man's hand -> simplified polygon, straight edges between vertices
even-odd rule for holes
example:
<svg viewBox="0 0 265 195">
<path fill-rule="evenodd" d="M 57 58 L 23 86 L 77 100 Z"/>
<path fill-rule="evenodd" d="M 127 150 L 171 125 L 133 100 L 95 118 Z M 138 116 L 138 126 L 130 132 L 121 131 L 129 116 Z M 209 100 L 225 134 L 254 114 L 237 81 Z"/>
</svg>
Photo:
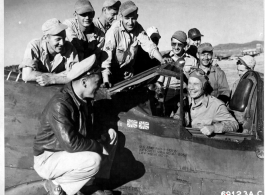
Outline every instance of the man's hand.
<svg viewBox="0 0 265 195">
<path fill-rule="evenodd" d="M 133 73 L 128 71 L 125 71 L 124 74 L 124 79 L 127 79 L 133 77 Z"/>
<path fill-rule="evenodd" d="M 207 136 L 210 136 L 214 131 L 214 126 L 204 126 L 200 129 L 201 133 L 202 133 Z"/>
<path fill-rule="evenodd" d="M 112 84 L 108 82 L 105 82 L 101 84 L 101 88 L 107 88 L 107 89 L 112 87 Z"/>
<path fill-rule="evenodd" d="M 108 130 L 108 132 L 110 139 L 110 145 L 115 139 L 116 141 L 117 134 L 115 130 L 111 128 Z"/>
<path fill-rule="evenodd" d="M 167 57 L 163 58 L 163 62 L 160 63 L 164 64 L 165 63 L 169 63 L 173 62 L 172 58 L 165 58 Z"/>
<path fill-rule="evenodd" d="M 41 75 L 36 77 L 36 83 L 37 81 L 39 85 L 43 86 L 52 85 L 50 84 L 55 84 L 54 75 L 50 73 L 45 73 Z"/>
</svg>

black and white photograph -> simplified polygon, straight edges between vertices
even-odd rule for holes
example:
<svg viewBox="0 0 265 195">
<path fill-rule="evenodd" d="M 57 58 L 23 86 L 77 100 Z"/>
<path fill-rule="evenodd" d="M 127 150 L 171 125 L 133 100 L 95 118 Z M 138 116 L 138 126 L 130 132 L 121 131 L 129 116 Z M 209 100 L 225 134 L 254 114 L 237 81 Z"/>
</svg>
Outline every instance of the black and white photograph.
<svg viewBox="0 0 265 195">
<path fill-rule="evenodd" d="M 2 13 L 1 50 L 3 71 L 1 117 L 1 147 L 0 194 L 13 195 L 264 195 L 264 0 L 258 0 L 3 0 L 1 8 Z"/>
</svg>

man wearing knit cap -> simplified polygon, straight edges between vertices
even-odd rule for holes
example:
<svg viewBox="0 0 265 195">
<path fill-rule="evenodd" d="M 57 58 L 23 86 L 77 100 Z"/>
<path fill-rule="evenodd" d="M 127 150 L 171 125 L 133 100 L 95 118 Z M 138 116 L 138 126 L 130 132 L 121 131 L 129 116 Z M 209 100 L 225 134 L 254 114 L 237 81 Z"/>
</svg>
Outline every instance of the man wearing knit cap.
<svg viewBox="0 0 265 195">
<path fill-rule="evenodd" d="M 172 35 L 171 40 L 171 42 L 172 50 L 164 55 L 162 56 L 176 62 L 178 59 L 182 58 L 185 60 L 185 64 L 183 68 L 184 73 L 187 74 L 189 73 L 191 67 L 195 67 L 197 64 L 197 60 L 193 57 L 185 53 L 185 48 L 187 44 L 187 37 L 185 32 L 181 31 L 177 31 Z M 176 112 L 177 106 L 177 100 L 179 100 L 180 84 L 180 80 L 174 77 L 168 77 L 162 76 L 158 79 L 158 83 L 160 83 L 163 87 L 168 89 L 167 92 L 165 99 L 165 114 L 166 116 L 170 115 L 172 111 Z"/>
<path fill-rule="evenodd" d="M 208 89 L 210 87 L 209 80 L 207 76 L 203 70 L 196 68 L 190 72 L 188 82 L 188 102 L 189 106 L 187 106 L 188 110 L 184 110 L 185 112 L 185 118 L 186 126 L 190 126 L 194 128 L 199 128 L 201 132 L 205 135 L 209 136 L 213 134 L 226 132 L 237 131 L 239 126 L 235 119 L 229 112 L 226 107 L 226 106 L 223 102 L 209 94 Z M 179 118 L 178 112 L 173 118 Z"/>
<path fill-rule="evenodd" d="M 193 56 L 193 57 L 197 58 L 196 53 L 197 55 L 197 49 L 198 47 L 201 43 L 201 37 L 203 36 L 197 28 L 193 28 L 188 31 L 188 45 L 189 47 L 187 51 L 188 54 Z"/>
<path fill-rule="evenodd" d="M 67 83 L 61 90 L 54 95 L 45 108 L 40 119 L 40 127 L 34 141 L 34 169 L 42 178 L 46 179 L 44 186 L 50 195 L 66 195 L 85 194 L 105 195 L 108 193 L 99 189 L 93 194 L 93 190 L 97 187 L 91 185 L 94 178 L 103 168 L 104 172 L 100 174 L 109 178 L 110 168 L 102 167 L 107 165 L 110 167 L 114 156 L 117 142 L 117 133 L 112 129 L 104 129 L 103 133 L 98 133 L 99 129 L 95 129 L 93 122 L 95 120 L 93 109 L 93 101 L 95 94 L 99 88 L 102 78 L 100 68 L 96 66 L 96 56 L 93 55 L 80 62 L 78 69 L 75 66 L 67 75 L 72 82 Z M 107 161 L 110 164 L 103 163 Z"/>
<path fill-rule="evenodd" d="M 256 66 L 256 62 L 254 58 L 255 57 L 253 57 L 249 55 L 244 55 L 246 56 L 240 57 L 238 58 L 237 63 L 236 62 L 238 74 L 240 78 L 234 82 L 234 83 L 231 90 L 231 97 L 232 97 L 235 91 L 240 79 L 246 72 L 250 70 L 254 70 L 255 64 Z"/>
<path fill-rule="evenodd" d="M 216 66 L 212 65 L 213 59 L 213 48 L 211 44 L 209 43 L 202 43 L 198 48 L 197 57 L 199 60 L 198 67 L 202 69 L 207 75 L 209 77 L 209 81 L 213 89 L 213 91 L 211 95 L 218 98 L 226 103 L 229 99 L 230 91 L 226 76 L 223 70 L 218 66 Z"/>
<path fill-rule="evenodd" d="M 137 15 L 138 7 L 131 1 L 127 1 L 122 3 L 120 7 L 120 20 L 119 20 L 112 24 L 111 28 L 107 31 L 105 39 L 105 44 L 103 49 L 102 58 L 103 78 L 104 86 L 109 87 L 113 84 L 125 79 L 132 77 L 134 74 L 134 66 L 135 60 L 137 53 L 138 47 L 140 44 L 144 51 L 148 52 L 151 58 L 155 58 L 161 62 L 164 62 L 161 55 L 158 50 L 156 45 L 152 42 L 140 24 L 137 22 L 138 14 Z"/>
<path fill-rule="evenodd" d="M 95 13 L 94 9 L 91 4 L 90 1 L 86 0 L 77 0 L 74 7 L 75 9 L 74 14 L 74 18 L 68 19 L 62 22 L 68 26 L 66 33 L 67 38 L 75 47 L 78 53 L 80 60 L 82 60 L 88 57 L 93 54 L 96 54 L 98 59 L 99 59 L 102 47 L 103 47 L 104 43 L 104 34 L 99 28 L 94 25 L 93 20 Z"/>
<path fill-rule="evenodd" d="M 105 3 L 104 1 L 103 6 L 101 14 L 99 18 L 98 18 L 94 21 L 94 25 L 97 27 L 105 34 L 106 32 L 110 27 L 113 22 L 117 19 L 117 15 L 119 10 L 120 5 L 121 5 L 120 1 L 114 0 L 105 0 Z"/>
<path fill-rule="evenodd" d="M 69 82 L 70 80 L 66 78 L 65 74 L 75 63 L 79 62 L 79 59 L 76 50 L 73 45 L 69 42 L 65 40 L 66 36 L 65 29 L 67 29 L 67 26 L 62 24 L 58 19 L 55 18 L 48 20 L 42 25 L 43 37 L 40 39 L 34 39 L 28 43 L 24 56 L 23 60 L 19 67 L 22 71 L 22 78 L 25 82 L 30 81 L 35 81 L 42 86 L 50 85 L 55 84 L 61 84 Z"/>
</svg>

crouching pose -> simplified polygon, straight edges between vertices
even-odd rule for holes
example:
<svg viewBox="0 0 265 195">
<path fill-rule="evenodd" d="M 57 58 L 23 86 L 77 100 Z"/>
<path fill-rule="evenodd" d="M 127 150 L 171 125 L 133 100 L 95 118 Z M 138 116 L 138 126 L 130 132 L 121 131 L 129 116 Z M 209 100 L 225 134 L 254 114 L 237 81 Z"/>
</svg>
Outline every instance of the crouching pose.
<svg viewBox="0 0 265 195">
<path fill-rule="evenodd" d="M 94 138 L 95 132 L 93 128 L 93 98 L 101 83 L 102 78 L 100 70 L 96 68 L 96 56 L 92 55 L 80 63 L 78 69 L 73 67 L 70 72 L 66 73 L 68 78 L 73 81 L 65 85 L 49 102 L 42 113 L 40 121 L 40 127 L 34 141 L 34 168 L 39 175 L 46 180 L 44 184 L 45 189 L 51 194 L 61 195 L 62 194 L 73 195 L 80 192 L 85 193 L 89 188 L 96 174 L 105 179 L 109 177 L 110 168 L 112 163 L 116 148 L 117 138 L 117 134 L 113 129 L 109 129 L 106 133 L 101 135 L 101 138 Z M 107 192 L 98 189 L 94 194 L 101 195 L 107 194 Z M 105 163 L 105 158 L 110 163 Z M 103 172 L 100 171 L 104 168 Z"/>
<path fill-rule="evenodd" d="M 185 117 L 186 125 L 195 128 L 199 128 L 203 134 L 208 136 L 214 133 L 218 133 L 229 132 L 238 130 L 238 124 L 231 114 L 230 114 L 225 105 L 222 101 L 213 96 L 209 95 L 208 89 L 210 86 L 208 79 L 203 70 L 196 68 L 189 74 L 188 85 L 188 106 L 185 106 L 189 109 L 185 110 Z M 179 118 L 178 112 L 173 118 Z"/>
</svg>

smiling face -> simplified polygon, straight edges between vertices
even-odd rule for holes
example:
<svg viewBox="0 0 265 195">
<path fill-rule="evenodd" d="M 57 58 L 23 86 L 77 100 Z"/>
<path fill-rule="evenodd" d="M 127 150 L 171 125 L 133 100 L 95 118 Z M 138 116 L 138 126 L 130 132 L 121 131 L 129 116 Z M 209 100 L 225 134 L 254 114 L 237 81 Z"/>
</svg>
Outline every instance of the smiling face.
<svg viewBox="0 0 265 195">
<path fill-rule="evenodd" d="M 202 82 L 197 78 L 193 77 L 189 77 L 188 82 L 188 91 L 191 98 L 195 99 L 199 97 L 204 93 L 203 88 Z"/>
<path fill-rule="evenodd" d="M 109 25 L 110 25 L 114 22 L 113 21 L 117 19 L 118 9 L 114 9 L 104 8 L 103 12 L 106 20 Z"/>
<path fill-rule="evenodd" d="M 124 28 L 129 32 L 133 30 L 136 24 L 136 23 L 138 16 L 137 12 L 135 12 L 137 11 L 133 12 L 129 14 L 126 16 L 122 16 L 121 18 Z"/>
<path fill-rule="evenodd" d="M 178 56 L 182 56 L 185 51 L 184 49 L 186 45 L 186 44 L 181 42 L 174 38 L 172 38 L 171 41 L 172 50 L 174 54 Z"/>
<path fill-rule="evenodd" d="M 48 35 L 47 38 L 48 48 L 52 51 L 56 52 L 57 53 L 62 53 L 64 51 L 64 47 L 66 35 L 66 33 L 64 29 L 63 31 L 56 35 Z"/>
<path fill-rule="evenodd" d="M 96 12 L 91 11 L 93 12 L 88 12 L 81 14 L 79 14 L 75 13 L 75 18 L 78 20 L 79 24 L 80 25 L 86 28 L 87 27 L 88 27 L 92 24 L 95 13 Z"/>
<path fill-rule="evenodd" d="M 94 97 L 102 82 L 102 79 L 101 74 L 94 74 L 92 75 L 91 75 L 82 79 L 82 81 L 81 81 L 83 85 L 83 97 L 86 98 L 94 98 Z"/>
<path fill-rule="evenodd" d="M 202 53 L 198 53 L 197 56 L 199 59 L 200 65 L 207 67 L 208 67 L 212 64 L 213 52 L 207 51 L 203 51 Z"/>
</svg>

